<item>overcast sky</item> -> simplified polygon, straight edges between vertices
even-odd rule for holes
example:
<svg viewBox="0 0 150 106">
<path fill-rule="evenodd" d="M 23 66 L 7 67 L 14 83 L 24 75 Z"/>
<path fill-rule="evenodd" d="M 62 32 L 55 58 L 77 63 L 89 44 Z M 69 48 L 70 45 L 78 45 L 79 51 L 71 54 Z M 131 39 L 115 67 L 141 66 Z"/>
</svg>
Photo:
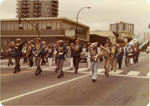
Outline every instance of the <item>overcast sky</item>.
<svg viewBox="0 0 150 106">
<path fill-rule="evenodd" d="M 59 17 L 67 17 L 71 19 L 75 20 L 78 10 L 83 7 L 89 6 L 92 8 L 90 9 L 86 9 L 81 12 L 79 17 L 79 21 L 84 24 L 89 25 L 91 30 L 109 30 L 109 24 L 114 23 L 120 22 L 121 21 L 135 24 L 135 32 L 136 34 L 149 31 L 148 30 L 148 24 L 150 21 L 150 6 L 147 1 L 148 0 L 59 0 Z M 16 18 L 16 0 L 3 0 L 3 1 L 0 6 L 1 6 L 0 14 L 1 18 L 1 19 Z"/>
</svg>

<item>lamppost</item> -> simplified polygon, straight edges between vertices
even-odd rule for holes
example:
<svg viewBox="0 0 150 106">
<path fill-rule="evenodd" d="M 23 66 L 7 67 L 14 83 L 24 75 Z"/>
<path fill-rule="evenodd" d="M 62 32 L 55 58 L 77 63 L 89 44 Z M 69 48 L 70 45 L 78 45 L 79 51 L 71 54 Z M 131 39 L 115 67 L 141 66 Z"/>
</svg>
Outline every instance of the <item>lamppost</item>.
<svg viewBox="0 0 150 106">
<path fill-rule="evenodd" d="M 77 40 L 78 36 L 78 30 L 77 32 L 78 25 L 78 21 L 79 15 L 82 10 L 86 8 L 89 9 L 92 7 L 84 7 L 80 9 L 77 14 L 76 21 L 76 26 L 75 33 L 76 31 L 75 36 L 75 40 Z"/>
<path fill-rule="evenodd" d="M 40 37 L 40 33 L 39 32 L 38 27 L 35 26 L 30 22 L 24 18 L 23 17 L 19 17 L 19 26 L 21 23 L 21 19 L 25 20 L 25 21 L 31 25 L 33 26 L 31 27 L 35 27 L 33 28 L 37 31 L 38 39 Z"/>
</svg>

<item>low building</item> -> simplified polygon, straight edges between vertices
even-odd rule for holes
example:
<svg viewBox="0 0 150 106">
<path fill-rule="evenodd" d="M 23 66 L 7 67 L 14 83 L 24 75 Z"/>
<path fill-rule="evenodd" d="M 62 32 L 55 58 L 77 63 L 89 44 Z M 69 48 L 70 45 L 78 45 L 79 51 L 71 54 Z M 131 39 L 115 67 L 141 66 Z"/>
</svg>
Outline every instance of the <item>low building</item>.
<svg viewBox="0 0 150 106">
<path fill-rule="evenodd" d="M 98 42 L 103 44 L 107 43 L 106 42 L 108 38 L 112 43 L 116 43 L 117 38 L 117 34 L 116 34 L 112 31 L 105 31 L 97 30 L 95 31 L 90 31 L 90 42 Z"/>
<path fill-rule="evenodd" d="M 62 18 L 58 17 L 60 18 L 28 18 L 21 20 L 21 24 L 19 24 L 19 20 L 17 19 L 13 19 L 1 20 L 1 44 L 3 51 L 6 51 L 6 48 L 8 44 L 12 41 L 15 41 L 16 38 L 20 38 L 24 41 L 33 40 L 38 37 L 39 37 L 43 40 L 49 43 L 54 43 L 58 40 L 61 39 L 65 41 L 65 43 L 70 43 L 68 42 L 74 41 L 75 37 L 75 30 L 78 35 L 78 39 L 82 41 L 80 42 L 85 42 L 89 41 L 89 26 L 79 23 L 76 31 L 76 22 L 71 20 L 67 18 Z"/>
</svg>

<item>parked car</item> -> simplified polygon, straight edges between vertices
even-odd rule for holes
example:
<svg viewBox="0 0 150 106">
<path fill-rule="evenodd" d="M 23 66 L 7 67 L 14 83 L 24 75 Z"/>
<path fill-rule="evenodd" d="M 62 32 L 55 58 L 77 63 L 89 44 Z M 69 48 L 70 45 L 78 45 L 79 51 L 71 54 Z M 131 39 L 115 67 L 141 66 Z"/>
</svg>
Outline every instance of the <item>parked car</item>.
<svg viewBox="0 0 150 106">
<path fill-rule="evenodd" d="M 86 63 L 87 61 L 86 53 L 85 52 L 81 52 L 80 58 L 80 62 Z"/>
<path fill-rule="evenodd" d="M 149 53 L 150 51 L 150 47 L 149 45 L 146 49 L 146 53 Z"/>
</svg>

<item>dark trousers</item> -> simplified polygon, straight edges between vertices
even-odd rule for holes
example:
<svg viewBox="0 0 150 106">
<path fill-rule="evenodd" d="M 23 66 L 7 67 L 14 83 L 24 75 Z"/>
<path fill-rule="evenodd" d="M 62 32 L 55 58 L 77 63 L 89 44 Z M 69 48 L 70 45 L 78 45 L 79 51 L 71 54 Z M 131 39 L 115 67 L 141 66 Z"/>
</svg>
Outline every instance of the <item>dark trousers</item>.
<svg viewBox="0 0 150 106">
<path fill-rule="evenodd" d="M 33 54 L 29 54 L 28 56 L 29 66 L 32 67 L 34 63 L 33 62 Z"/>
<path fill-rule="evenodd" d="M 23 62 L 23 63 L 27 63 L 27 56 L 25 56 Z"/>
<path fill-rule="evenodd" d="M 18 56 L 16 57 L 15 58 L 15 64 L 14 71 L 15 73 L 20 71 L 20 58 L 22 57 Z"/>
<path fill-rule="evenodd" d="M 37 66 L 35 74 L 36 75 L 40 74 L 42 71 L 41 67 L 40 66 L 41 58 L 42 57 L 39 56 L 35 57 L 36 66 Z"/>
<path fill-rule="evenodd" d="M 128 68 L 129 65 L 129 57 L 127 56 L 125 56 L 125 63 Z"/>
<path fill-rule="evenodd" d="M 46 56 L 42 55 L 42 61 L 41 65 L 45 65 L 46 64 L 45 57 Z"/>
<path fill-rule="evenodd" d="M 14 57 L 11 55 L 9 55 L 8 60 L 9 58 L 8 62 L 8 66 L 13 65 L 12 58 Z"/>
<path fill-rule="evenodd" d="M 75 69 L 76 73 L 78 70 L 80 59 L 80 57 L 73 57 L 73 62 Z"/>
<path fill-rule="evenodd" d="M 119 69 L 121 69 L 122 63 L 122 58 L 118 58 L 118 61 Z"/>
<path fill-rule="evenodd" d="M 62 59 L 57 59 L 56 70 L 59 70 L 59 75 L 60 77 L 63 73 L 63 66 L 64 60 Z"/>
</svg>

